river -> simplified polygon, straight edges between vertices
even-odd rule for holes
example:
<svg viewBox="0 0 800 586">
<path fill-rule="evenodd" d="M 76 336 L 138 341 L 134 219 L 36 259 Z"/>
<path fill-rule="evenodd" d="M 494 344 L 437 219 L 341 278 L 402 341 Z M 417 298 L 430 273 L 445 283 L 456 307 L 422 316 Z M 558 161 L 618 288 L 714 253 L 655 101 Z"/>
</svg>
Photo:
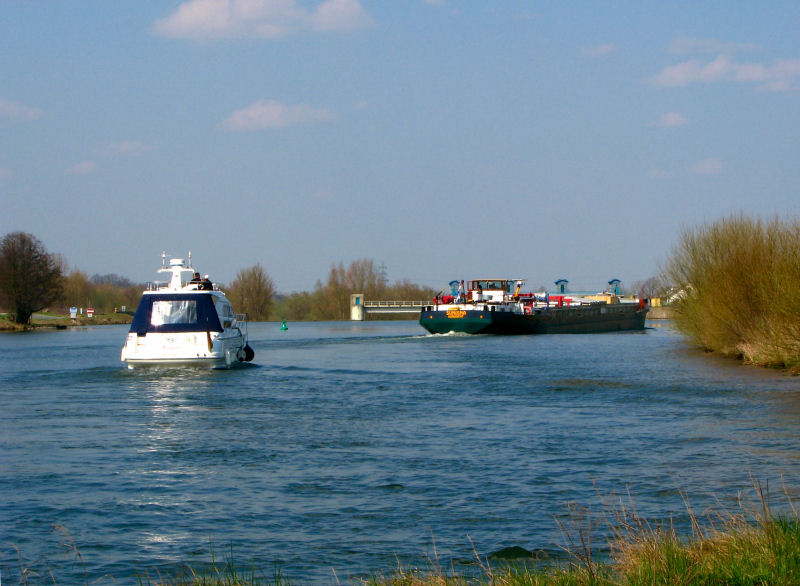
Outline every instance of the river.
<svg viewBox="0 0 800 586">
<path fill-rule="evenodd" d="M 0 334 L 0 579 L 11 584 L 26 567 L 61 583 L 114 581 L 134 585 L 140 577 L 168 576 L 180 566 L 232 559 L 268 578 L 275 571 L 297 583 L 331 584 L 376 572 L 387 574 L 398 566 L 464 568 L 464 562 L 513 545 L 560 557 L 571 504 L 601 511 L 622 502 L 634 505 L 642 517 L 687 525 L 687 497 L 695 514 L 737 505 L 739 494 L 753 496 L 753 481 L 769 485 L 773 509 L 786 508 L 800 485 L 800 378 L 710 357 L 690 348 L 668 323 L 649 322 L 645 332 L 550 336 L 429 336 L 415 322 L 291 323 L 285 332 L 275 323 L 249 324 L 254 363 L 227 371 L 156 369 L 129 371 L 118 360 L 127 327 L 110 326 Z M 591 529 L 598 553 L 602 555 L 609 529 L 599 524 Z"/>
</svg>

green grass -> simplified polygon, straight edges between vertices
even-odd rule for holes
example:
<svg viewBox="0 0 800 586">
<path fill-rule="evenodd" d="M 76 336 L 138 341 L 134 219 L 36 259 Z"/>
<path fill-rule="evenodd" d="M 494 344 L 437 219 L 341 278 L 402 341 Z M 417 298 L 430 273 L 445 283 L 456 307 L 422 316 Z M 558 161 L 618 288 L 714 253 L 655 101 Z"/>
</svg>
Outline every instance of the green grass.
<svg viewBox="0 0 800 586">
<path fill-rule="evenodd" d="M 149 576 L 140 577 L 139 581 L 141 585 L 156 586 L 180 586 L 184 585 L 199 586 L 264 586 L 270 584 L 276 586 L 287 586 L 292 583 L 282 576 L 280 568 L 276 567 L 270 574 L 264 574 L 258 571 L 254 566 L 244 567 L 237 564 L 232 551 L 221 563 L 216 560 L 212 551 L 212 559 L 209 564 L 199 567 L 186 566 L 172 573 L 172 575 L 165 578 L 161 576 L 151 580 Z"/>
<path fill-rule="evenodd" d="M 693 584 L 714 585 L 785 585 L 800 584 L 800 521 L 795 513 L 788 517 L 772 515 L 760 486 L 757 486 L 762 511 L 718 514 L 702 523 L 690 513 L 694 534 L 683 538 L 676 533 L 671 523 L 653 525 L 639 518 L 635 511 L 622 506 L 612 511 L 614 537 L 611 544 L 612 553 L 610 561 L 599 563 L 588 547 L 590 536 L 584 534 L 587 524 L 580 518 L 577 524 L 578 534 L 567 535 L 569 560 L 559 564 L 493 564 L 476 556 L 481 571 L 478 575 L 470 577 L 436 568 L 425 570 L 397 570 L 388 577 L 376 577 L 362 582 L 373 586 L 478 585 L 507 586 L 525 585 L 558 586 L 639 586 Z"/>
<path fill-rule="evenodd" d="M 571 507 L 568 518 L 561 526 L 565 544 L 566 559 L 552 560 L 529 557 L 519 560 L 489 559 L 475 553 L 472 569 L 463 571 L 443 567 L 435 552 L 425 568 L 397 568 L 389 573 L 348 579 L 345 583 L 373 586 L 465 586 L 480 585 L 503 586 L 640 586 L 684 584 L 721 585 L 783 585 L 800 584 L 800 520 L 790 499 L 792 514 L 775 516 L 770 510 L 768 493 L 755 483 L 756 505 L 741 503 L 735 512 L 710 513 L 701 519 L 693 514 L 688 499 L 684 496 L 691 526 L 690 535 L 679 535 L 670 519 L 656 524 L 642 519 L 632 505 L 619 504 L 604 511 L 596 518 L 580 507 Z M 288 585 L 294 583 L 277 567 L 267 571 L 235 561 L 232 550 L 222 561 L 216 560 L 213 551 L 209 564 L 176 567 L 172 570 L 141 571 L 138 582 L 144 586 L 223 586 Z M 27 584 L 59 584 L 49 563 L 41 560 L 37 569 L 26 563 L 18 550 L 19 568 L 3 569 L 4 582 Z M 593 547 L 592 533 L 602 524 L 611 531 L 610 552 L 601 562 Z M 83 567 L 83 558 L 65 528 L 55 528 L 64 534 L 64 545 L 74 564 Z M 330 582 L 342 583 L 333 573 Z"/>
</svg>

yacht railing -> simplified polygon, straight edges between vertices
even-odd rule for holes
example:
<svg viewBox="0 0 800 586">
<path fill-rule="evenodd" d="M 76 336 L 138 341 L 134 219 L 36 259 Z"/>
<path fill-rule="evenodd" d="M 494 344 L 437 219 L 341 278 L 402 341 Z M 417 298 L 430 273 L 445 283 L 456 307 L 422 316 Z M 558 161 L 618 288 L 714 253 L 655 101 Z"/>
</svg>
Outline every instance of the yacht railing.
<svg viewBox="0 0 800 586">
<path fill-rule="evenodd" d="M 247 325 L 247 320 L 246 313 L 237 313 L 235 315 L 236 325 L 242 333 L 245 338 L 249 337 L 248 336 Z"/>
</svg>

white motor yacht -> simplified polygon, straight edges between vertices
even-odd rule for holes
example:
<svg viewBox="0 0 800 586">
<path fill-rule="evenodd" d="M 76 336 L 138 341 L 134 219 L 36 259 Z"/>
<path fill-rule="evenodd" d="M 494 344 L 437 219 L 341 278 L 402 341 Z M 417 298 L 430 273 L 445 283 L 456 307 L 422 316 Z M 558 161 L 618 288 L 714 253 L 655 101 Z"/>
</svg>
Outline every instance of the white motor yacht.
<svg viewBox="0 0 800 586">
<path fill-rule="evenodd" d="M 162 267 L 158 272 L 170 273 L 170 281 L 164 286 L 156 285 L 143 293 L 121 353 L 121 359 L 129 368 L 158 365 L 224 368 L 253 359 L 254 353 L 247 340 L 246 315 L 235 313 L 231 304 L 223 292 L 214 287 L 207 276 L 202 280 L 191 266 L 191 252 L 188 264 L 179 258 L 170 259 L 167 265 L 165 252 L 162 256 Z M 187 272 L 194 277 L 188 281 L 182 281 Z"/>
</svg>

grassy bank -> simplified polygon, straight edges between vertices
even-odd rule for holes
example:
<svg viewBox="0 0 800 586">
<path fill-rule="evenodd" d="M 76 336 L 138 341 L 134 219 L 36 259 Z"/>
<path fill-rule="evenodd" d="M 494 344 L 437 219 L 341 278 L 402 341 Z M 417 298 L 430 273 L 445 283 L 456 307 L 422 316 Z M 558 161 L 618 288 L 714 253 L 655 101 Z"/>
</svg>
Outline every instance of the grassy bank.
<svg viewBox="0 0 800 586">
<path fill-rule="evenodd" d="M 689 535 L 679 535 L 671 520 L 660 523 L 648 522 L 640 517 L 633 506 L 619 504 L 597 517 L 578 507 L 572 508 L 569 520 L 561 526 L 566 557 L 558 560 L 542 559 L 520 548 L 510 548 L 497 555 L 483 557 L 475 553 L 473 564 L 463 571 L 442 564 L 435 553 L 424 568 L 398 568 L 387 574 L 343 579 L 332 572 L 329 582 L 379 586 L 537 585 L 542 586 L 641 586 L 657 584 L 755 585 L 760 584 L 779 585 L 800 584 L 800 520 L 790 499 L 791 514 L 775 515 L 770 511 L 768 495 L 756 483 L 754 504 L 740 504 L 736 512 L 709 513 L 702 518 L 695 517 L 686 498 L 690 529 Z M 138 583 L 153 586 L 200 586 L 288 585 L 295 583 L 278 568 L 263 569 L 240 563 L 231 554 L 217 562 L 213 553 L 208 565 L 153 571 L 143 570 L 138 577 Z M 53 564 L 44 559 L 31 566 L 26 564 L 20 551 L 16 550 L 19 567 L 3 567 L 3 577 L 11 583 L 59 583 Z M 592 534 L 601 524 L 611 532 L 610 553 L 600 561 Z M 73 564 L 83 565 L 84 560 L 65 528 L 56 527 L 64 536 L 64 547 Z M 114 577 L 105 576 L 109 583 L 115 582 Z M 95 583 L 87 578 L 84 583 Z"/>
<path fill-rule="evenodd" d="M 128 324 L 132 321 L 132 316 L 122 313 L 100 314 L 90 318 L 84 316 L 72 319 L 67 314 L 36 313 L 32 318 L 30 324 L 26 325 L 17 324 L 12 320 L 8 314 L 0 314 L 0 331 L 26 331 L 39 328 L 57 328 L 62 329 L 67 327 L 101 325 Z"/>
<path fill-rule="evenodd" d="M 800 221 L 776 219 L 768 221 L 747 218 L 741 215 L 727 218 L 708 225 L 684 231 L 667 265 L 667 278 L 676 285 L 678 291 L 674 317 L 677 327 L 696 344 L 709 351 L 740 358 L 749 363 L 800 370 L 800 243 Z"/>
<path fill-rule="evenodd" d="M 690 513 L 692 535 L 680 537 L 672 524 L 652 524 L 640 518 L 633 508 L 621 506 L 609 512 L 607 520 L 612 524 L 613 534 L 610 561 L 600 563 L 592 549 L 591 521 L 580 510 L 574 510 L 570 527 L 563 527 L 568 561 L 550 561 L 532 558 L 507 560 L 475 555 L 475 571 L 468 574 L 441 567 L 438 559 L 432 559 L 426 569 L 399 568 L 388 574 L 348 580 L 349 583 L 376 586 L 459 586 L 463 585 L 534 586 L 632 586 L 686 584 L 754 584 L 800 584 L 800 521 L 796 513 L 789 516 L 775 516 L 770 512 L 766 497 L 758 485 L 759 509 L 715 515 L 701 520 Z M 198 585 L 291 584 L 291 580 L 277 573 L 261 580 L 255 570 L 239 574 L 230 560 L 219 566 L 213 565 L 200 571 L 192 570 L 174 578 L 149 584 Z"/>
</svg>

